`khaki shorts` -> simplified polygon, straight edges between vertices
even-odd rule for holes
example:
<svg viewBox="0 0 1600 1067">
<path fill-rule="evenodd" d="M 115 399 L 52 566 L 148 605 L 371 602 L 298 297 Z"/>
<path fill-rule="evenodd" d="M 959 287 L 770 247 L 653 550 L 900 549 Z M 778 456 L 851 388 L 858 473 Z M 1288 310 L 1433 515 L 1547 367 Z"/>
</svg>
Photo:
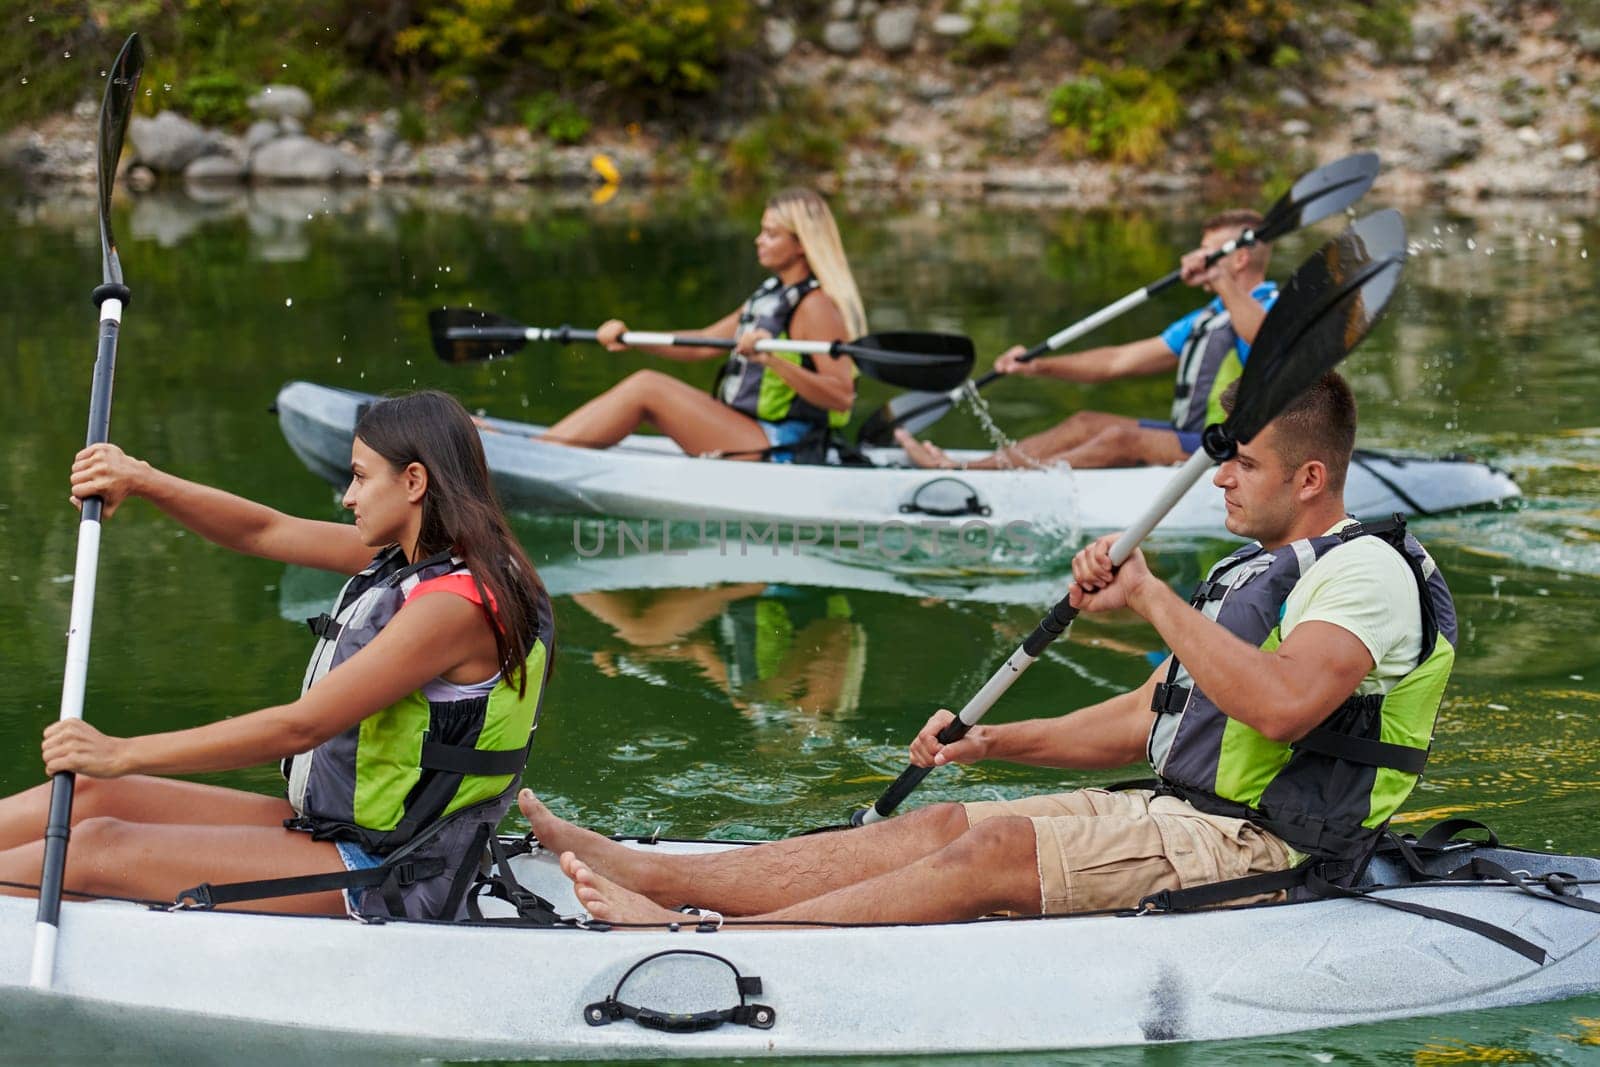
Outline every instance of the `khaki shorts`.
<svg viewBox="0 0 1600 1067">
<path fill-rule="evenodd" d="M 1042 910 L 1046 914 L 1133 907 L 1148 894 L 1288 868 L 1291 864 L 1289 848 L 1282 840 L 1246 821 L 1204 814 L 1180 799 L 1140 790 L 1085 790 L 1007 801 L 965 803 L 970 826 L 991 817 L 1029 817 L 1035 832 Z M 1276 899 L 1277 893 L 1238 901 Z"/>
</svg>

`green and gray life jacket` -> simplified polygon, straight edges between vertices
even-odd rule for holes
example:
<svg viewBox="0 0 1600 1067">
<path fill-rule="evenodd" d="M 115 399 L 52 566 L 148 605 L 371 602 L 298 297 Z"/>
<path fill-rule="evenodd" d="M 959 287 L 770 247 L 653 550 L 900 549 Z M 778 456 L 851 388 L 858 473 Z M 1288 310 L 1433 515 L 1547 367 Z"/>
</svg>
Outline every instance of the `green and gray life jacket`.
<svg viewBox="0 0 1600 1067">
<path fill-rule="evenodd" d="M 1228 386 L 1242 375 L 1244 364 L 1240 357 L 1238 346 L 1240 340 L 1232 325 L 1230 314 L 1218 301 L 1200 311 L 1178 355 L 1178 366 L 1170 418 L 1173 425 L 1179 432 L 1199 432 L 1210 424 L 1223 422 L 1226 416 L 1221 405 L 1221 396 Z M 1251 298 L 1263 302 L 1276 296 L 1276 287 L 1268 281 L 1251 292 Z"/>
<path fill-rule="evenodd" d="M 1398 517 L 1380 523 L 1351 525 L 1325 536 L 1294 542 L 1268 553 L 1258 544 L 1247 545 L 1219 562 L 1197 589 L 1191 604 L 1240 638 L 1269 652 L 1280 645 L 1282 611 L 1292 589 L 1319 557 L 1359 536 L 1378 536 L 1402 554 L 1417 583 L 1421 608 L 1422 651 L 1417 665 L 1385 694 L 1354 694 L 1308 735 L 1290 744 L 1269 739 L 1242 722 L 1228 717 L 1197 688 L 1187 670 L 1173 657 L 1165 683 L 1156 686 L 1147 754 L 1163 788 L 1211 814 L 1250 819 L 1308 855 L 1344 858 L 1362 855 L 1413 789 L 1426 761 L 1443 692 L 1454 660 L 1457 625 L 1452 598 L 1434 563 Z"/>
<path fill-rule="evenodd" d="M 485 806 L 480 819 L 494 826 L 506 810 L 527 760 L 550 667 L 554 615 L 542 593 L 534 609 L 537 637 L 527 658 L 525 694 L 503 676 L 486 696 L 434 702 L 418 690 L 311 750 L 284 762 L 289 801 L 297 816 L 290 824 L 319 838 L 350 841 L 380 855 L 401 847 L 435 822 L 475 806 Z M 367 568 L 347 581 L 332 614 L 308 621 L 318 639 L 304 679 L 302 693 L 370 643 L 401 609 L 411 591 L 424 580 L 469 571 L 447 552 L 410 565 L 397 545 L 381 551 Z"/>
<path fill-rule="evenodd" d="M 732 353 L 720 371 L 712 392 L 726 405 L 755 418 L 774 423 L 797 419 L 833 428 L 840 428 L 847 424 L 850 412 L 824 409 L 805 400 L 783 379 L 737 353 Z M 789 324 L 800 302 L 821 284 L 812 276 L 786 287 L 777 276 L 768 278 L 748 299 L 741 311 L 735 333 L 736 340 L 752 329 L 765 329 L 775 338 L 788 338 Z M 775 352 L 768 354 L 814 371 L 817 364 L 809 354 Z"/>
</svg>

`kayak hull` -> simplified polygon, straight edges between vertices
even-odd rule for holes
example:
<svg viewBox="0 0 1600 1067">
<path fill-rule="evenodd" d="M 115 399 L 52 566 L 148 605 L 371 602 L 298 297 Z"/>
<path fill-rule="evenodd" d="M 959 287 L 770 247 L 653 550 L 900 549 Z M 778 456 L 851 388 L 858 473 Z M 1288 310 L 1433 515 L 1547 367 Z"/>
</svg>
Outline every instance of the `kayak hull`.
<svg viewBox="0 0 1600 1067">
<path fill-rule="evenodd" d="M 1530 939 L 1551 953 L 1543 967 L 1473 932 L 1359 901 L 1341 900 L 1174 915 L 1104 916 L 816 930 L 610 931 L 351 921 L 211 912 L 164 912 L 111 903 L 65 903 L 55 988 L 47 993 L 26 988 L 33 902 L 0 899 L 0 1017 L 14 1048 L 151 1053 L 198 1059 L 338 1054 L 360 1061 L 395 1058 L 658 1058 L 1031 1051 L 1246 1037 L 1568 998 L 1600 991 L 1600 917 L 1500 887 L 1431 885 L 1391 891 L 1387 895 L 1481 918 Z M 671 949 L 715 953 L 763 982 L 755 1001 L 777 1013 L 770 1030 L 731 1025 L 695 1033 L 662 1033 L 624 1020 L 598 1028 L 585 1023 L 584 1008 L 608 996 L 625 971 L 649 955 Z M 730 971 L 718 963 L 674 958 L 643 967 L 621 994 L 626 1003 L 684 1011 L 730 1007 L 738 1001 Z M 537 852 L 513 861 L 519 878 L 567 912 L 578 910 L 551 856 Z M 1524 870 L 1558 869 L 1600 880 L 1600 860 L 1516 852 L 1498 858 Z M 638 847 L 679 852 L 730 846 L 662 841 Z"/>
<path fill-rule="evenodd" d="M 669 438 L 634 434 L 609 451 L 572 448 L 537 440 L 544 427 L 505 420 L 482 418 L 485 453 L 498 491 L 507 507 L 547 514 L 600 515 L 701 522 L 701 540 L 760 538 L 771 523 L 783 534 L 825 545 L 860 540 L 859 527 L 960 525 L 977 522 L 1012 541 L 1084 531 L 1120 530 L 1132 525 L 1174 474 L 1171 468 L 1149 467 L 1101 470 L 929 471 L 909 467 L 898 449 L 871 450 L 877 468 L 783 465 L 687 457 Z M 1360 518 L 1436 512 L 1504 503 L 1521 495 L 1513 479 L 1491 466 L 1457 458 L 1416 458 L 1363 453 L 1346 482 L 1346 504 Z M 283 433 L 294 452 L 313 471 L 338 486 L 348 482 L 349 445 L 356 419 L 371 395 L 294 381 L 281 389 L 276 405 Z M 1161 526 L 1166 531 L 1223 532 L 1225 514 L 1220 493 L 1203 479 L 1178 502 Z M 941 507 L 972 502 L 972 509 L 952 516 L 917 510 L 933 496 Z M 942 485 L 943 493 L 924 488 L 940 478 L 955 478 L 961 486 Z M 952 452 L 956 458 L 976 458 L 980 452 Z"/>
</svg>

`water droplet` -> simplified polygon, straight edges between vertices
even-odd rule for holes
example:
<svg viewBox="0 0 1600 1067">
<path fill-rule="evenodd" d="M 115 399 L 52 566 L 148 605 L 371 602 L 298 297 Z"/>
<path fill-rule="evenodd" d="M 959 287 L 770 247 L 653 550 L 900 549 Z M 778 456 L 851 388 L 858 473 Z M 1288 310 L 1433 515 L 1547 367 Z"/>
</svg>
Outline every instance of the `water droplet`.
<svg viewBox="0 0 1600 1067">
<path fill-rule="evenodd" d="M 35 16 L 30 14 L 27 18 L 27 22 L 31 23 L 35 22 Z"/>
<path fill-rule="evenodd" d="M 69 50 L 63 52 L 63 59 L 71 59 L 72 54 Z"/>
<path fill-rule="evenodd" d="M 163 88 L 164 92 L 169 92 L 173 89 L 171 83 L 164 83 Z"/>
<path fill-rule="evenodd" d="M 293 307 L 293 301 L 292 297 L 290 298 L 286 298 L 285 303 L 286 307 Z"/>
<path fill-rule="evenodd" d="M 1468 250 L 1476 250 L 1476 243 L 1474 239 L 1468 237 L 1466 244 Z"/>
<path fill-rule="evenodd" d="M 25 75 L 20 78 L 20 82 L 23 86 L 28 84 L 28 79 Z"/>
</svg>

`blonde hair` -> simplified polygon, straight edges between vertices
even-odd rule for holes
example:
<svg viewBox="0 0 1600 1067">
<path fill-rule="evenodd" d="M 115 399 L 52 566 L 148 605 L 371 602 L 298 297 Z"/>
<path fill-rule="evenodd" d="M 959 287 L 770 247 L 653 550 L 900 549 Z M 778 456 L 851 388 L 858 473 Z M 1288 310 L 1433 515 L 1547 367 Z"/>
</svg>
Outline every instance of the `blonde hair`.
<svg viewBox="0 0 1600 1067">
<path fill-rule="evenodd" d="M 860 294 L 846 257 L 835 221 L 825 201 L 814 191 L 807 189 L 789 189 L 775 195 L 766 205 L 798 239 L 811 271 L 824 291 L 839 309 L 851 338 L 863 336 L 868 332 L 866 316 Z"/>
</svg>

